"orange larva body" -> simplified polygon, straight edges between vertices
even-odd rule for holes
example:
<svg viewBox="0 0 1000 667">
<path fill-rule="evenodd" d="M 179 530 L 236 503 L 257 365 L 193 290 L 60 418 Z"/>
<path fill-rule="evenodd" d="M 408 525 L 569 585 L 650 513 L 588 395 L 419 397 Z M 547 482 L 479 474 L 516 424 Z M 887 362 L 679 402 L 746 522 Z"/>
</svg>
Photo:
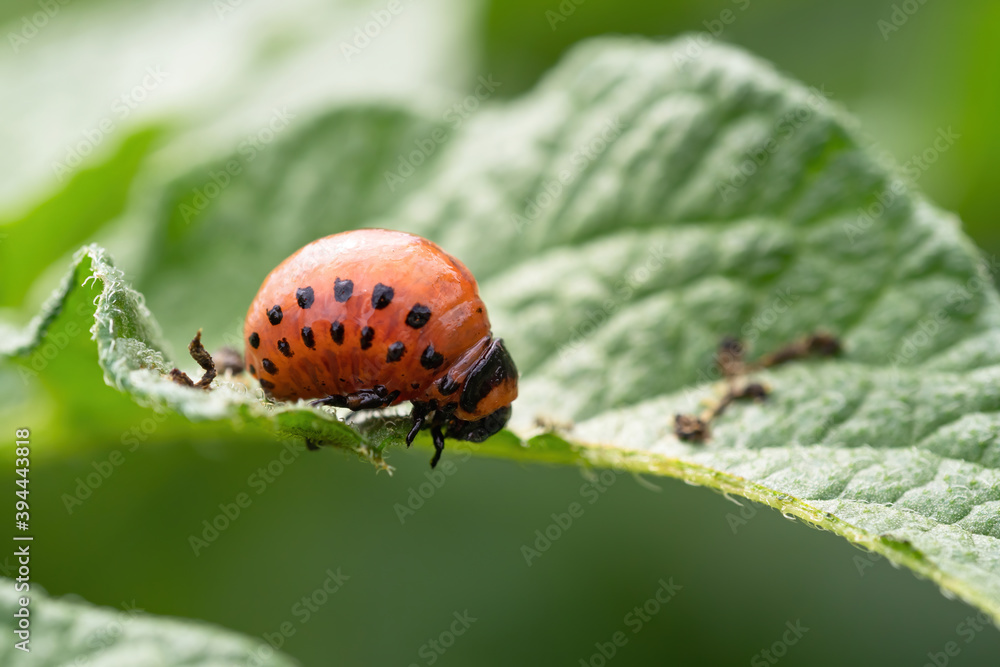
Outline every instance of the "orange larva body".
<svg viewBox="0 0 1000 667">
<path fill-rule="evenodd" d="M 428 240 L 401 232 L 367 228 L 317 239 L 288 258 L 267 277 L 248 311 L 245 326 L 247 368 L 271 398 L 280 400 L 319 399 L 331 405 L 372 408 L 413 400 L 416 412 L 442 410 L 451 420 L 466 422 L 481 419 L 508 405 L 516 396 L 516 370 L 511 362 L 500 371 L 494 362 L 484 385 L 482 371 L 473 396 L 462 390 L 477 367 L 481 368 L 488 351 L 498 348 L 509 363 L 501 341 L 493 341 L 486 309 L 478 294 L 477 282 L 465 266 Z"/>
</svg>

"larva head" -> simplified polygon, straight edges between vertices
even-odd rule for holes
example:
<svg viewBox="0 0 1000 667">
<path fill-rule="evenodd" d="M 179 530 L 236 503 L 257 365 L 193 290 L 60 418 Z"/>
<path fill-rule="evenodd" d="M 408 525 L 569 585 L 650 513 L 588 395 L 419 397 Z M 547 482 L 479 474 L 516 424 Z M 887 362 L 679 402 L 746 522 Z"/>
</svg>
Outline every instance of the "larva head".
<svg viewBox="0 0 1000 667">
<path fill-rule="evenodd" d="M 511 404 L 517 396 L 517 386 L 518 374 L 516 366 L 500 338 L 490 344 L 468 372 L 454 415 L 449 423 L 448 437 L 475 442 L 480 442 L 502 429 L 506 424 L 511 414 Z"/>
</svg>

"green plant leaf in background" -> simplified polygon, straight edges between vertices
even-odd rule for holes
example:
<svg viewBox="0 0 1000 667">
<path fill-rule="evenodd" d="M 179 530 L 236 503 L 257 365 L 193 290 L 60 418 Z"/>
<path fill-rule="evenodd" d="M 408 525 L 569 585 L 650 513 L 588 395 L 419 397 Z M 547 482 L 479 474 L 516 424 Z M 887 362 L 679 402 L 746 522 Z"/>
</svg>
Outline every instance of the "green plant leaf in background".
<svg viewBox="0 0 1000 667">
<path fill-rule="evenodd" d="M 102 241 L 133 250 L 142 222 L 117 237 L 107 229 L 120 212 L 127 192 L 155 165 L 183 169 L 238 146 L 241 161 L 250 161 L 286 119 L 309 116 L 347 101 L 374 99 L 420 101 L 454 95 L 471 76 L 470 62 L 457 56 L 467 45 L 472 4 L 438 0 L 409 5 L 385 27 L 386 33 L 355 53 L 345 53 L 343 44 L 353 45 L 355 34 L 385 2 L 367 1 L 290 0 L 279 4 L 255 2 L 156 1 L 140 5 L 112 0 L 81 0 L 48 8 L 53 13 L 38 30 L 29 21 L 40 9 L 33 2 L 11 13 L 20 18 L 4 31 L 5 41 L 21 36 L 0 52 L 0 78 L 6 92 L 0 110 L 0 200 L 0 244 L 0 307 L 20 307 L 32 282 L 58 258 L 66 258 L 103 228 Z M 40 286 L 51 290 L 63 267 Z M 425 40 L 428 25 L 435 27 L 436 40 Z"/>
<path fill-rule="evenodd" d="M 596 40 L 578 48 L 536 90 L 517 101 L 492 107 L 436 136 L 442 122 L 411 112 L 345 113 L 292 128 L 271 147 L 273 158 L 247 165 L 193 218 L 184 219 L 194 196 L 215 181 L 219 161 L 185 174 L 165 175 L 148 187 L 159 193 L 154 242 L 134 272 L 153 312 L 167 323 L 167 337 L 178 349 L 199 326 L 215 344 L 237 328 L 256 285 L 292 245 L 357 225 L 393 227 L 426 235 L 465 261 L 479 278 L 496 333 L 505 337 L 524 375 L 511 431 L 485 444 L 478 452 L 527 460 L 586 464 L 668 475 L 760 501 L 887 556 L 1000 619 L 1000 448 L 996 415 L 1000 408 L 1000 303 L 981 260 L 952 217 L 934 208 L 864 147 L 847 119 L 816 91 L 794 84 L 745 54 L 688 37 L 666 45 L 633 40 Z M 150 319 L 98 249 L 86 250 L 72 285 L 92 271 L 103 283 L 96 327 L 101 366 L 112 384 L 171 411 L 217 422 L 274 424 L 278 413 L 339 435 L 376 459 L 386 442 L 399 444 L 403 428 L 377 418 L 355 433 L 307 406 L 270 411 L 233 385 L 208 396 L 166 383 Z M 714 395 L 713 350 L 723 335 L 740 333 L 761 353 L 818 327 L 842 336 L 849 354 L 841 361 L 785 367 L 764 375 L 775 392 L 768 404 L 731 408 L 707 445 L 682 444 L 672 435 L 672 416 Z M 363 133 L 365 114 L 376 124 L 392 123 L 398 146 L 382 145 L 362 171 L 371 180 L 346 195 L 317 174 L 344 148 L 338 122 Z M 46 326 L 34 326 L 20 356 L 45 343 Z M 400 194 L 392 188 L 408 163 Z"/>
<path fill-rule="evenodd" d="M 251 664 L 267 667 L 294 667 L 297 662 L 275 651 L 268 645 L 206 624 L 147 615 L 131 601 L 123 601 L 121 609 L 97 608 L 80 601 L 51 599 L 36 590 L 16 594 L 13 581 L 0 578 L 0 611 L 7 620 L 23 608 L 19 601 L 23 597 L 31 598 L 29 605 L 31 637 L 26 645 L 30 652 L 16 648 L 20 638 L 0 643 L 0 662 L 7 667 L 50 665 L 115 664 L 160 666 L 201 665 L 240 667 Z M 12 637 L 10 629 L 5 632 Z"/>
</svg>

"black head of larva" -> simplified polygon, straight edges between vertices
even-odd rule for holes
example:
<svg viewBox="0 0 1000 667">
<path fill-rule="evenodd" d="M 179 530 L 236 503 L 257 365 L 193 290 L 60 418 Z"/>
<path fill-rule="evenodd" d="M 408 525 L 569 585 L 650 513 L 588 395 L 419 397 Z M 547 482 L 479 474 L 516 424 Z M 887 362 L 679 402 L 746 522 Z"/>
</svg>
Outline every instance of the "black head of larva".
<svg viewBox="0 0 1000 667">
<path fill-rule="evenodd" d="M 390 305 L 394 296 L 394 290 L 392 287 L 379 283 L 374 286 L 371 300 L 372 304 L 375 309 L 383 309 Z"/>
<path fill-rule="evenodd" d="M 267 311 L 267 315 L 270 323 L 275 326 L 281 323 L 283 316 L 282 310 L 280 305 L 275 305 Z"/>
<path fill-rule="evenodd" d="M 296 296 L 297 302 L 300 308 L 307 309 L 311 307 L 314 301 L 314 292 L 312 287 L 307 286 L 307 287 L 297 289 Z"/>
<path fill-rule="evenodd" d="M 484 418 L 476 421 L 467 421 L 452 417 L 449 421 L 447 436 L 451 438 L 478 443 L 483 441 L 503 429 L 509 420 L 512 413 L 511 405 L 507 405 L 498 409 Z"/>
</svg>

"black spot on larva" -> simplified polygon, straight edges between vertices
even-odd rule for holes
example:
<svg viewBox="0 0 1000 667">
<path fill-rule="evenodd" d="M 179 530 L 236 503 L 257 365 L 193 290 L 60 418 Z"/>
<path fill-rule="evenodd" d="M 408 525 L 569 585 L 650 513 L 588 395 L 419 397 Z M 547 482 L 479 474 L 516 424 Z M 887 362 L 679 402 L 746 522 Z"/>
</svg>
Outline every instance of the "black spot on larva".
<svg viewBox="0 0 1000 667">
<path fill-rule="evenodd" d="M 424 326 L 429 320 L 432 314 L 430 308 L 418 303 L 414 305 L 408 314 L 406 320 L 406 324 L 414 329 L 418 329 Z"/>
<path fill-rule="evenodd" d="M 438 388 L 440 393 L 445 396 L 452 394 L 459 389 L 461 385 L 449 376 L 447 375 L 438 381 Z"/>
<path fill-rule="evenodd" d="M 260 342 L 260 338 L 257 332 L 253 332 L 249 337 L 248 340 L 251 346 L 256 350 L 259 346 Z"/>
<path fill-rule="evenodd" d="M 344 340 L 344 333 L 345 333 L 343 324 L 338 321 L 334 321 L 330 327 L 330 332 L 333 342 L 338 345 L 342 345 Z"/>
<path fill-rule="evenodd" d="M 421 357 L 420 362 L 424 368 L 429 370 L 438 368 L 442 364 L 444 360 L 443 356 L 435 351 L 433 346 L 431 343 L 424 351 Z"/>
<path fill-rule="evenodd" d="M 266 390 L 270 390 L 275 388 L 275 385 L 267 380 L 262 378 L 259 382 L 262 388 Z"/>
<path fill-rule="evenodd" d="M 283 317 L 282 310 L 280 305 L 275 305 L 267 311 L 267 315 L 269 320 L 272 325 L 277 325 L 281 322 Z"/>
<path fill-rule="evenodd" d="M 256 371 L 255 367 L 251 364 L 249 366 L 249 373 L 252 375 L 256 375 Z"/>
<path fill-rule="evenodd" d="M 420 387 L 419 383 L 411 383 L 411 388 L 415 390 L 419 389 Z"/>
<path fill-rule="evenodd" d="M 294 353 L 291 349 L 287 339 L 283 338 L 277 342 L 277 347 L 280 352 L 286 357 L 292 357 Z"/>
<path fill-rule="evenodd" d="M 386 358 L 386 361 L 390 363 L 399 361 L 403 356 L 406 350 L 405 345 L 401 342 L 398 341 L 389 346 Z"/>
<path fill-rule="evenodd" d="M 315 347 L 315 343 L 313 331 L 310 327 L 307 326 L 302 328 L 301 333 L 302 340 L 306 347 L 311 349 Z"/>
<path fill-rule="evenodd" d="M 362 350 L 368 349 L 372 346 L 372 342 L 375 335 L 374 329 L 370 327 L 364 327 L 361 332 L 360 341 L 360 346 Z"/>
<path fill-rule="evenodd" d="M 335 279 L 334 294 L 336 301 L 342 303 L 346 302 L 351 296 L 353 292 L 353 281 L 349 280 L 341 280 L 339 277 Z"/>
<path fill-rule="evenodd" d="M 305 309 L 310 308 L 314 301 L 314 292 L 312 286 L 308 286 L 303 288 L 298 288 L 296 294 L 297 301 L 300 308 Z"/>
<path fill-rule="evenodd" d="M 482 307 L 478 307 L 476 311 L 478 313 L 482 313 L 483 311 Z"/>
<path fill-rule="evenodd" d="M 273 375 L 278 374 L 278 368 L 270 359 L 264 358 L 261 363 L 264 370 Z"/>
<path fill-rule="evenodd" d="M 374 308 L 377 309 L 382 309 L 390 305 L 394 295 L 394 289 L 381 283 L 377 283 L 373 290 L 371 301 Z"/>
</svg>

